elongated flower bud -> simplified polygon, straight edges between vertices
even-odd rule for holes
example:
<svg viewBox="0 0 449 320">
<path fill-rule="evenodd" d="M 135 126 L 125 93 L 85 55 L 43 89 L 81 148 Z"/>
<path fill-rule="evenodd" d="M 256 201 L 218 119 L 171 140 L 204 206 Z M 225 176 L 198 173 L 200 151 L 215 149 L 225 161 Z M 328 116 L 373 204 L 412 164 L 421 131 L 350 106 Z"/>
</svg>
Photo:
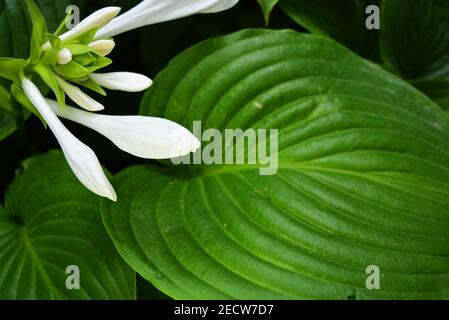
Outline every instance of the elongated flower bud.
<svg viewBox="0 0 449 320">
<path fill-rule="evenodd" d="M 76 38 L 91 29 L 97 27 L 101 27 L 107 24 L 112 19 L 118 15 L 121 9 L 120 7 L 105 7 L 93 13 L 84 19 L 72 29 L 59 36 L 61 40 L 66 41 L 72 40 Z M 42 46 L 42 50 L 48 50 L 51 46 L 50 42 L 47 42 Z"/>
<path fill-rule="evenodd" d="M 47 123 L 61 146 L 63 152 L 68 163 L 75 175 L 84 186 L 100 196 L 108 198 L 113 201 L 117 201 L 116 193 L 106 177 L 98 160 L 94 152 L 74 136 L 67 130 L 54 113 L 36 86 L 29 80 L 22 76 L 22 86 L 24 91 L 28 98 Z"/>
<path fill-rule="evenodd" d="M 84 109 L 94 112 L 103 110 L 104 106 L 86 94 L 79 88 L 69 83 L 60 77 L 56 76 L 57 83 L 60 88 L 78 105 Z"/>
<path fill-rule="evenodd" d="M 103 39 L 101 40 L 97 40 L 89 44 L 89 47 L 97 54 L 101 56 L 106 56 L 110 54 L 114 48 L 116 43 L 112 40 L 107 39 Z"/>
<path fill-rule="evenodd" d="M 90 78 L 101 86 L 108 89 L 113 90 L 118 90 L 128 92 L 138 92 L 148 89 L 152 84 L 152 80 L 145 76 L 140 74 L 128 72 L 114 72 L 110 73 L 93 73 L 89 74 Z"/>
<path fill-rule="evenodd" d="M 98 132 L 108 138 L 118 147 L 124 151 L 138 157 L 149 159 L 164 159 L 180 157 L 195 151 L 200 147 L 200 143 L 196 137 L 189 131 L 180 125 L 168 120 L 160 118 L 139 116 L 110 116 L 90 113 L 85 111 L 67 106 L 65 110 L 61 110 L 56 101 L 47 99 L 47 103 L 57 115 L 88 127 Z"/>
<path fill-rule="evenodd" d="M 112 37 L 130 30 L 144 26 L 157 23 L 180 18 L 199 13 L 212 13 L 229 9 L 239 2 L 239 0 L 197 0 L 193 1 L 181 0 L 144 0 L 130 10 L 114 19 L 98 31 L 96 35 L 97 39 Z"/>
<path fill-rule="evenodd" d="M 70 63 L 72 60 L 72 55 L 71 51 L 65 48 L 61 50 L 60 50 L 57 55 L 57 63 L 61 65 L 64 65 Z"/>
</svg>

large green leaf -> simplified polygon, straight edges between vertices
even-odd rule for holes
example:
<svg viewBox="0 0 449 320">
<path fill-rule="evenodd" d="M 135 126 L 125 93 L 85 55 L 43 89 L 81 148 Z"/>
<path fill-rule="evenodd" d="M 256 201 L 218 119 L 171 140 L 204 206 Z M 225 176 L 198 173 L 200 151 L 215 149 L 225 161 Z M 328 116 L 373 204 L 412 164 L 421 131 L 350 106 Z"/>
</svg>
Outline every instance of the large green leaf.
<svg viewBox="0 0 449 320">
<path fill-rule="evenodd" d="M 381 50 L 382 56 L 388 66 L 407 78 L 438 77 L 449 77 L 449 2 L 437 0 L 384 0 L 382 6 Z"/>
<path fill-rule="evenodd" d="M 28 11 L 26 0 L 4 0 L 4 10 L 0 12 L 0 57 L 9 57 L 27 59 L 30 52 L 31 22 Z M 65 8 L 74 2 L 69 0 L 35 0 L 36 4 L 40 7 L 46 19 L 47 24 L 50 31 L 56 29 L 58 25 L 65 15 Z M 0 126 L 0 141 L 10 135 L 16 128 L 13 118 L 4 110 L 0 108 L 0 118 L 2 122 L 2 126 Z M 0 84 L 6 88 L 10 88 L 10 83 L 0 78 Z"/>
<path fill-rule="evenodd" d="M 50 153 L 32 158 L 23 163 L 23 172 L 19 174 L 7 191 L 5 208 L 0 207 L 0 299 L 135 299 L 135 274 L 123 261 L 117 253 L 102 224 L 99 209 L 99 202 L 97 197 L 80 185 L 69 168 L 60 152 Z M 78 266 L 80 273 L 80 290 L 70 290 L 66 289 L 66 267 L 73 265 Z"/>
<path fill-rule="evenodd" d="M 378 0 L 280 0 L 280 5 L 289 16 L 299 24 L 314 34 L 327 36 L 343 44 L 349 48 L 367 58 L 377 60 L 379 55 L 378 44 L 378 30 L 367 30 L 365 23 L 367 18 L 366 9 L 369 5 L 378 5 L 380 1 Z"/>
<path fill-rule="evenodd" d="M 114 183 L 120 201 L 115 204 L 102 201 L 102 216 L 108 231 L 120 253 L 135 270 L 165 293 L 175 298 L 338 298 L 449 298 L 449 116 L 430 100 L 408 84 L 328 39 L 289 31 L 247 30 L 227 36 L 209 40 L 188 50 L 173 60 L 157 78 L 142 103 L 142 114 L 169 118 L 191 128 L 193 120 L 201 120 L 204 128 L 279 128 L 279 172 L 272 176 L 261 176 L 255 166 L 231 165 L 166 167 L 144 166 L 130 168 L 115 176 Z M 377 265 L 381 271 L 380 290 L 369 290 L 365 287 L 366 267 Z"/>
</svg>

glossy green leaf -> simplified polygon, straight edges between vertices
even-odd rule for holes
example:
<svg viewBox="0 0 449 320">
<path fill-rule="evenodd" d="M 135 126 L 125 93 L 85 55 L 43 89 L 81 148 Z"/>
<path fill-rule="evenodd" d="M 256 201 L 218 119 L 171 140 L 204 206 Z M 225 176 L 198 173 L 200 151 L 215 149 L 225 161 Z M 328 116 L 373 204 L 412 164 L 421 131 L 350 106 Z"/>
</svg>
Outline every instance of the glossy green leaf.
<svg viewBox="0 0 449 320">
<path fill-rule="evenodd" d="M 209 40 L 182 53 L 158 76 L 142 102 L 141 114 L 169 118 L 191 129 L 193 120 L 201 120 L 203 128 L 279 129 L 279 170 L 275 176 L 261 176 L 257 167 L 245 165 L 181 166 L 141 166 L 127 169 L 112 179 L 120 200 L 117 204 L 102 201 L 102 214 L 106 227 L 118 250 L 131 267 L 165 293 L 175 298 L 241 299 L 328 298 L 336 299 L 401 298 L 449 298 L 449 118 L 439 107 L 411 86 L 328 39 L 289 31 L 247 30 L 226 36 Z M 380 290 L 368 290 L 366 268 L 372 264 L 380 268 Z"/>
<path fill-rule="evenodd" d="M 414 82 L 413 81 L 413 85 L 430 98 L 437 103 L 440 107 L 449 112 L 449 79 L 422 79 Z"/>
<path fill-rule="evenodd" d="M 388 66 L 406 78 L 441 77 L 449 77 L 449 2 L 436 0 L 417 0 L 413 1 L 403 0 L 384 0 L 382 6 L 382 24 L 380 41 L 382 57 Z"/>
<path fill-rule="evenodd" d="M 266 25 L 268 25 L 271 12 L 279 1 L 280 0 L 258 0 L 264 15 Z"/>
<path fill-rule="evenodd" d="M 24 162 L 22 170 L 7 191 L 5 207 L 0 207 L 0 299 L 135 299 L 135 274 L 123 261 L 117 253 L 102 224 L 100 215 L 98 198 L 83 187 L 74 176 L 60 151 L 50 153 L 32 158 Z M 66 268 L 73 265 L 79 268 L 80 289 L 67 290 L 66 281 L 68 276 Z"/>
<path fill-rule="evenodd" d="M 366 20 L 368 16 L 365 12 L 368 5 L 379 5 L 380 0 L 284 0 L 280 0 L 280 5 L 289 16 L 299 24 L 314 34 L 327 36 L 346 46 L 357 53 L 365 57 L 373 60 L 377 60 L 379 56 L 378 43 L 378 30 L 368 30 L 366 27 Z"/>
</svg>

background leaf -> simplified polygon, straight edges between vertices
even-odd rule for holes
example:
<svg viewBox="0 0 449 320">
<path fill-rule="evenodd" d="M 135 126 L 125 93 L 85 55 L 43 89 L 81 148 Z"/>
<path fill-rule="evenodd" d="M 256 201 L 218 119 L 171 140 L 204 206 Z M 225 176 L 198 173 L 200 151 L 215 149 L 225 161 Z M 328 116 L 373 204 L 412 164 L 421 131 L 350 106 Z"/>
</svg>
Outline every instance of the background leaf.
<svg viewBox="0 0 449 320">
<path fill-rule="evenodd" d="M 443 77 L 449 77 L 449 2 L 436 0 L 418 0 L 414 1 L 402 0 L 384 0 L 382 6 L 382 24 L 380 40 L 382 57 L 388 66 L 406 78 Z"/>
<path fill-rule="evenodd" d="M 369 16 L 365 14 L 366 7 L 370 5 L 379 5 L 380 0 L 281 0 L 280 5 L 290 17 L 313 34 L 322 35 L 329 37 L 348 47 L 352 50 L 366 58 L 373 60 L 378 60 L 379 56 L 378 49 L 378 30 L 368 30 L 365 25 L 366 18 Z"/>
<path fill-rule="evenodd" d="M 119 256 L 107 235 L 101 221 L 97 197 L 83 187 L 74 176 L 60 152 L 51 152 L 25 161 L 21 172 L 7 191 L 5 208 L 0 207 L 0 288 L 0 299 L 135 299 L 135 275 Z M 80 270 L 80 290 L 67 290 L 65 284 L 67 275 L 65 271 L 68 265 L 77 265 Z"/>
<path fill-rule="evenodd" d="M 16 130 L 16 126 L 14 122 L 14 120 L 11 114 L 5 110 L 4 109 L 0 109 L 0 140 L 2 140 L 9 136 L 10 134 Z"/>
<path fill-rule="evenodd" d="M 139 166 L 127 169 L 116 176 L 113 182 L 121 201 L 117 203 L 102 201 L 102 216 L 109 233 L 119 251 L 131 267 L 165 293 L 176 299 L 253 299 L 306 298 L 358 299 L 389 298 L 447 298 L 449 294 L 449 230 L 448 226 L 449 192 L 449 118 L 439 107 L 411 86 L 328 39 L 287 31 L 248 30 L 206 41 L 186 51 L 174 59 L 157 78 L 142 103 L 142 114 L 169 118 L 191 128 L 193 120 L 201 120 L 204 128 L 275 128 L 279 129 L 279 172 L 273 176 L 260 176 L 258 168 L 243 165 L 186 167 Z M 381 290 L 367 290 L 365 268 L 376 264 L 381 270 Z"/>
</svg>

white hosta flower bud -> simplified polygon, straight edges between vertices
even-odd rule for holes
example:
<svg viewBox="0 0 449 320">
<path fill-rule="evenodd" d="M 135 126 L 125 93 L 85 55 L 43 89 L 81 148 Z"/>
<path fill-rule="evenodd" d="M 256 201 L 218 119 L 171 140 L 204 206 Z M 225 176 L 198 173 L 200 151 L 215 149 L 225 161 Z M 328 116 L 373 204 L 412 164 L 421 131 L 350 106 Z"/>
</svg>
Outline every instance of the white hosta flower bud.
<svg viewBox="0 0 449 320">
<path fill-rule="evenodd" d="M 153 83 L 151 79 L 143 75 L 135 73 L 127 72 L 113 72 L 111 73 L 93 73 L 89 74 L 89 77 L 98 84 L 103 87 L 112 90 L 118 90 L 128 92 L 139 92 L 145 90 L 150 87 Z"/>
<path fill-rule="evenodd" d="M 117 201 L 116 193 L 106 177 L 98 160 L 94 152 L 74 136 L 67 130 L 49 106 L 37 87 L 29 80 L 22 76 L 22 86 L 25 93 L 28 98 L 46 122 L 61 146 L 63 152 L 68 163 L 75 175 L 84 186 L 100 196 L 108 198 L 113 201 Z"/>
<path fill-rule="evenodd" d="M 189 131 L 180 125 L 168 120 L 160 118 L 140 116 L 113 116 L 94 114 L 67 106 L 65 110 L 61 110 L 56 101 L 47 99 L 47 103 L 57 115 L 88 127 L 98 132 L 108 138 L 118 147 L 124 151 L 138 157 L 149 159 L 164 159 L 180 157 L 196 151 L 200 146 L 199 140 Z"/>
<path fill-rule="evenodd" d="M 121 9 L 120 7 L 105 7 L 93 13 L 84 19 L 78 24 L 73 28 L 63 34 L 59 36 L 62 41 L 67 41 L 76 39 L 79 36 L 91 29 L 97 27 L 101 27 L 105 25 L 115 17 L 118 15 Z M 41 46 L 43 50 L 48 50 L 51 46 L 50 42 L 47 42 Z"/>
<path fill-rule="evenodd" d="M 56 59 L 58 64 L 63 65 L 70 63 L 72 60 L 72 54 L 70 50 L 66 48 L 64 48 L 58 52 L 57 57 Z"/>
<path fill-rule="evenodd" d="M 95 53 L 101 56 L 106 56 L 110 54 L 114 48 L 116 43 L 112 40 L 106 39 L 101 39 L 90 43 L 89 46 Z"/>
<path fill-rule="evenodd" d="M 238 3 L 239 0 L 197 0 L 193 1 L 181 0 L 144 0 L 130 10 L 114 19 L 98 31 L 96 35 L 97 39 L 112 37 L 130 30 L 149 25 L 176 19 L 199 13 L 212 13 L 229 9 Z"/>
<path fill-rule="evenodd" d="M 103 110 L 104 106 L 86 94 L 79 88 L 69 83 L 60 77 L 56 76 L 57 83 L 60 88 L 78 105 L 84 109 L 94 112 Z"/>
</svg>

